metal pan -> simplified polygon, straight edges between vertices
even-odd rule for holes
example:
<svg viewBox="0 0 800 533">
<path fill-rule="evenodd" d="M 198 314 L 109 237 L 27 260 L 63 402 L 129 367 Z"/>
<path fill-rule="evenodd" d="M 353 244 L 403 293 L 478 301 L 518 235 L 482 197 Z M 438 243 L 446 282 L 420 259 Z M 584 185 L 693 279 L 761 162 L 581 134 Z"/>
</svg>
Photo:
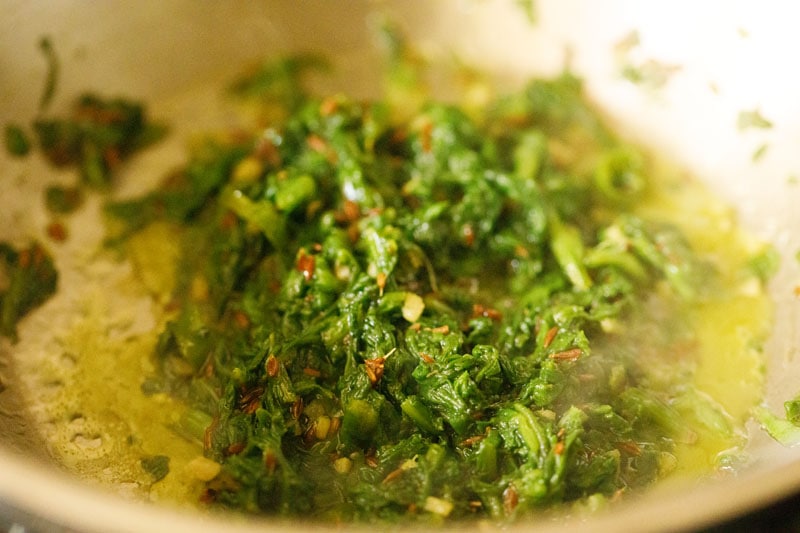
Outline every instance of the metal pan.
<svg viewBox="0 0 800 533">
<path fill-rule="evenodd" d="M 677 168 L 701 179 L 736 211 L 740 223 L 758 238 L 773 242 L 783 257 L 780 269 L 769 288 L 775 304 L 773 333 L 767 345 L 765 404 L 779 414 L 783 402 L 800 392 L 800 363 L 795 359 L 798 348 L 798 272 L 800 168 L 796 147 L 800 134 L 800 76 L 790 63 L 800 39 L 793 26 L 800 10 L 792 1 L 763 4 L 739 2 L 542 0 L 533 3 L 537 18 L 533 25 L 517 2 L 481 0 L 329 3 L 285 0 L 256 3 L 198 3 L 187 0 L 96 3 L 66 0 L 56 3 L 6 0 L 0 25 L 0 93 L 2 122 L 27 122 L 37 114 L 47 64 L 36 44 L 42 36 L 50 36 L 59 57 L 59 80 L 52 108 L 64 108 L 71 97 L 84 89 L 132 96 L 151 103 L 150 112 L 176 125 L 170 143 L 136 161 L 118 195 L 134 192 L 180 161 L 181 139 L 208 123 L 224 122 L 227 116 L 206 100 L 185 104 L 186 94 L 216 94 L 197 88 L 218 87 L 242 64 L 296 50 L 319 50 L 333 56 L 338 74 L 334 85 L 362 95 L 374 92 L 378 78 L 376 57 L 368 26 L 376 11 L 391 13 L 428 55 L 453 55 L 511 84 L 533 75 L 555 73 L 567 64 L 585 79 L 590 96 L 622 132 L 668 158 Z M 63 329 L 70 326 L 87 290 L 101 291 L 123 279 L 106 263 L 85 267 L 103 234 L 93 221 L 99 200 L 95 198 L 71 225 L 70 239 L 56 251 L 65 268 L 62 294 L 21 324 L 19 345 L 0 344 L 0 525 L 24 524 L 35 530 L 124 531 L 299 531 L 308 528 L 287 522 L 263 524 L 133 501 L 79 479 L 54 458 L 46 413 L 42 401 L 58 395 L 70 373 L 53 374 L 51 369 L 75 364 L 63 355 Z M 752 422 L 748 465 L 729 478 L 664 484 L 619 507 L 580 523 L 584 530 L 611 531 L 695 530 L 765 505 L 800 489 L 800 452 L 780 446 Z M 0 237 L 10 240 L 44 236 L 47 217 L 41 206 L 41 190 L 49 181 L 69 178 L 34 158 L 23 163 L 0 155 Z M 663 80 L 636 85 L 620 73 L 624 64 L 662 66 Z M 768 129 L 737 129 L 737 115 L 744 110 L 758 110 L 773 126 Z M 141 302 L 132 297 L 121 337 L 149 327 L 139 314 Z M 521 523 L 509 529 L 562 531 L 576 523 Z M 74 453 L 94 454 L 91 442 Z M 87 289 L 86 279 L 101 279 L 105 282 Z"/>
</svg>

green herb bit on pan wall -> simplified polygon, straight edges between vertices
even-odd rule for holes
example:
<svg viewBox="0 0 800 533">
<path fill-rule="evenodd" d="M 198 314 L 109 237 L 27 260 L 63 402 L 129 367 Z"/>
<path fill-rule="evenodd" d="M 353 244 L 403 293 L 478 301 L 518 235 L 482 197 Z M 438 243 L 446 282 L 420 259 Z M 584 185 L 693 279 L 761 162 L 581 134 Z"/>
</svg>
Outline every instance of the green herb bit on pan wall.
<svg viewBox="0 0 800 533">
<path fill-rule="evenodd" d="M 45 205 L 48 211 L 53 214 L 68 214 L 73 212 L 79 208 L 83 203 L 85 194 L 80 187 L 65 187 L 53 185 L 47 187 L 45 191 Z"/>
<path fill-rule="evenodd" d="M 756 419 L 767 433 L 777 442 L 786 447 L 794 447 L 800 445 L 800 426 L 797 419 L 797 407 L 794 401 L 787 401 L 785 407 L 787 418 L 783 418 L 774 414 L 771 410 L 766 407 L 761 406 L 754 409 L 754 415 Z"/>
<path fill-rule="evenodd" d="M 170 459 L 168 456 L 160 455 L 156 455 L 152 456 L 143 457 L 140 462 L 142 469 L 150 475 L 155 483 L 156 482 L 160 481 L 168 475 Z"/>
<path fill-rule="evenodd" d="M 692 409 L 684 380 L 652 376 L 653 353 L 668 353 L 677 376 L 694 347 L 677 333 L 689 329 L 687 309 L 704 298 L 715 268 L 697 256 L 677 227 L 635 212 L 650 186 L 646 160 L 636 149 L 618 141 L 584 100 L 580 81 L 572 75 L 533 81 L 520 91 L 497 99 L 476 117 L 451 104 L 428 101 L 410 115 L 394 113 L 387 101 L 358 102 L 341 95 L 316 97 L 296 86 L 297 63 L 283 61 L 255 75 L 267 83 L 268 105 L 284 107 L 265 128 L 196 146 L 186 166 L 162 187 L 142 197 L 108 205 L 108 213 L 124 226 L 121 239 L 155 222 L 172 228 L 182 253 L 170 306 L 176 311 L 161 331 L 154 355 L 158 371 L 144 382 L 143 391 L 170 393 L 187 404 L 180 432 L 198 443 L 221 470 L 207 484 L 203 502 L 242 511 L 340 521 L 437 523 L 468 518 L 510 521 L 563 503 L 582 502 L 593 506 L 654 482 L 675 466 L 674 448 L 698 438 L 686 420 L 725 421 L 712 403 Z M 236 92 L 251 94 L 256 86 L 242 79 Z M 665 334 L 652 335 L 652 323 L 664 326 Z"/>
<path fill-rule="evenodd" d="M 534 0 L 515 0 L 515 2 L 518 7 L 523 13 L 530 24 L 536 24 L 538 19 L 536 1 Z"/>
<path fill-rule="evenodd" d="M 18 250 L 7 243 L 0 243 L 0 335 L 7 337 L 13 341 L 17 340 L 17 322 L 30 311 L 43 303 L 55 292 L 57 283 L 57 274 L 52 259 L 40 245 L 35 243 L 27 248 Z"/>
<path fill-rule="evenodd" d="M 28 154 L 30 150 L 30 141 L 27 134 L 25 132 L 21 127 L 15 124 L 7 124 L 5 127 L 5 135 L 4 139 L 7 152 L 13 156 L 22 157 Z"/>
<path fill-rule="evenodd" d="M 47 62 L 47 71 L 44 85 L 40 99 L 39 108 L 40 112 L 46 111 L 52 101 L 57 89 L 60 68 L 58 58 L 55 52 L 55 49 L 49 37 L 45 36 L 40 39 L 39 43 L 39 47 Z"/>
<path fill-rule="evenodd" d="M 791 399 L 784 402 L 784 417 L 777 416 L 768 408 L 764 406 L 760 406 L 755 409 L 755 417 L 769 435 L 774 438 L 777 442 L 784 446 L 793 447 L 800 445 L 800 394 Z"/>
<path fill-rule="evenodd" d="M 739 113 L 737 119 L 737 126 L 739 130 L 756 129 L 769 129 L 773 127 L 772 122 L 764 117 L 758 109 L 752 110 L 744 110 Z"/>
<path fill-rule="evenodd" d="M 141 104 L 121 98 L 106 99 L 88 93 L 79 97 L 73 104 L 71 115 L 67 118 L 42 118 L 34 121 L 34 128 L 41 150 L 51 163 L 58 166 L 75 166 L 79 169 L 82 182 L 91 187 L 102 189 L 109 187 L 114 172 L 124 160 L 138 150 L 160 139 L 166 133 L 164 126 L 150 123 Z"/>
</svg>

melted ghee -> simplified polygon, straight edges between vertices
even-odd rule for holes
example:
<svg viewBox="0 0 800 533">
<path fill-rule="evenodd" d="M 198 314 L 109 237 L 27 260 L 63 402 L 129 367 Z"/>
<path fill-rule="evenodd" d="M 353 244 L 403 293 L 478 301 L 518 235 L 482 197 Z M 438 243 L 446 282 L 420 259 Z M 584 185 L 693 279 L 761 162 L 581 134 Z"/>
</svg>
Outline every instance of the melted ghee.
<svg viewBox="0 0 800 533">
<path fill-rule="evenodd" d="M 688 385 L 696 399 L 715 407 L 717 424 L 696 425 L 697 441 L 677 444 L 674 476 L 694 476 L 725 471 L 728 465 L 742 463 L 746 439 L 744 425 L 763 396 L 765 380 L 765 358 L 762 349 L 772 322 L 772 304 L 760 280 L 746 265 L 753 255 L 763 250 L 765 245 L 748 236 L 737 226 L 735 212 L 703 186 L 662 163 L 655 170 L 654 190 L 640 208 L 647 216 L 668 220 L 680 228 L 695 251 L 711 262 L 717 271 L 720 283 L 719 287 L 689 309 L 687 319 L 694 331 L 694 344 Z"/>
</svg>

